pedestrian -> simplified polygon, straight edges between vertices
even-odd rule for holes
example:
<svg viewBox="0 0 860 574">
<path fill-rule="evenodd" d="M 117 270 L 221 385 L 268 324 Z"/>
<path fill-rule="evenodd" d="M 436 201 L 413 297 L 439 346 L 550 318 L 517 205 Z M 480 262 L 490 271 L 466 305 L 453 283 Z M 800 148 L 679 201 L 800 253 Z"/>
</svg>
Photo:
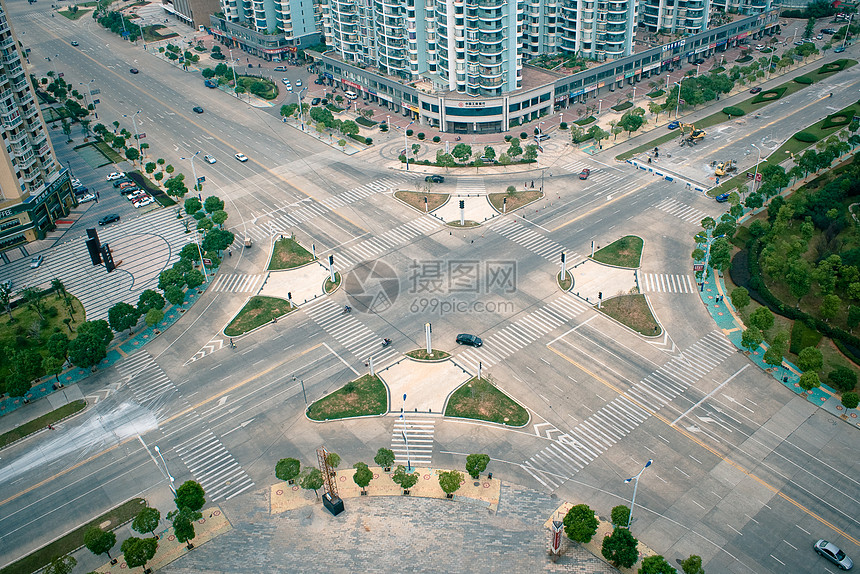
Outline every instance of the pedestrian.
<svg viewBox="0 0 860 574">
<path fill-rule="evenodd" d="M 534 186 L 534 180 L 532 180 L 531 183 L 531 187 L 533 190 Z"/>
<path fill-rule="evenodd" d="M 232 336 L 229 341 L 229 344 L 231 348 L 233 348 L 235 347 L 233 341 Z"/>
</svg>

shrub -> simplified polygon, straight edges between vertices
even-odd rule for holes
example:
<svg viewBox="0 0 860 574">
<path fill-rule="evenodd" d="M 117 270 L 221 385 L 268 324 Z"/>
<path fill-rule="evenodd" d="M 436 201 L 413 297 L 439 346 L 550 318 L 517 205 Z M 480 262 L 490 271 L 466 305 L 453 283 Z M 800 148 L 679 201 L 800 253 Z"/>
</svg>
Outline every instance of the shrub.
<svg viewBox="0 0 860 574">
<path fill-rule="evenodd" d="M 850 368 L 840 365 L 828 374 L 828 379 L 836 389 L 842 392 L 852 391 L 856 385 L 857 381 L 856 373 Z"/>
<path fill-rule="evenodd" d="M 616 526 L 627 527 L 629 521 L 630 515 L 630 511 L 629 507 L 622 505 L 614 506 L 611 512 L 611 520 L 612 524 Z"/>
<path fill-rule="evenodd" d="M 856 392 L 847 392 L 842 395 L 842 400 L 841 398 L 842 405 L 848 409 L 852 409 L 857 408 L 860 398 Z"/>
<path fill-rule="evenodd" d="M 787 86 L 781 86 L 776 88 L 760 92 L 753 97 L 751 101 L 752 104 L 774 101 L 778 99 L 784 94 L 787 89 Z"/>
<path fill-rule="evenodd" d="M 812 143 L 817 142 L 819 138 L 813 134 L 805 131 L 797 132 L 793 137 L 797 140 L 806 143 Z"/>
<path fill-rule="evenodd" d="M 420 140 L 424 140 L 426 136 L 425 137 L 425 133 L 421 132 L 420 131 L 417 135 L 417 138 Z"/>
<path fill-rule="evenodd" d="M 440 136 L 434 136 L 432 139 L 433 142 L 435 143 L 439 143 L 441 140 Z"/>
<path fill-rule="evenodd" d="M 817 72 L 819 74 L 824 74 L 831 73 L 843 70 L 847 64 L 849 60 L 841 59 L 823 65 Z"/>
<path fill-rule="evenodd" d="M 519 136 L 519 137 L 521 141 L 525 141 L 528 137 L 528 134 L 525 132 L 521 132 Z"/>
<path fill-rule="evenodd" d="M 585 118 L 584 118 L 574 121 L 574 123 L 580 126 L 585 126 L 597 120 L 593 116 L 589 116 Z"/>
<path fill-rule="evenodd" d="M 559 127 L 561 131 L 562 130 L 566 130 L 568 129 L 568 125 L 567 122 L 561 122 Z"/>
<path fill-rule="evenodd" d="M 795 321 L 791 329 L 790 352 L 795 355 L 799 354 L 802 349 L 809 347 L 816 347 L 822 336 L 814 328 L 810 328 L 801 321 Z"/>
<path fill-rule="evenodd" d="M 407 137 L 411 137 L 413 134 L 414 133 L 412 129 L 410 128 L 411 129 L 407 129 L 406 132 Z"/>
<path fill-rule="evenodd" d="M 799 76 L 795 78 L 794 77 L 794 82 L 804 85 L 808 85 L 813 83 L 812 79 L 806 76 Z"/>
<path fill-rule="evenodd" d="M 509 134 L 508 134 L 504 136 L 504 140 L 507 142 L 511 142 L 510 141 L 512 138 L 513 137 Z"/>
<path fill-rule="evenodd" d="M 739 117 L 745 115 L 745 113 L 743 109 L 739 107 L 733 106 L 728 106 L 724 108 L 723 107 L 722 112 L 730 116 L 735 117 Z"/>
<path fill-rule="evenodd" d="M 838 127 L 846 125 L 850 123 L 851 119 L 847 113 L 843 113 L 839 112 L 841 113 L 831 114 L 825 118 L 822 124 L 822 129 L 826 129 Z"/>
<path fill-rule="evenodd" d="M 647 94 L 646 93 L 647 97 L 652 98 L 657 98 L 662 96 L 665 94 L 665 90 L 661 89 L 659 89 L 654 91 Z"/>
<path fill-rule="evenodd" d="M 612 110 L 617 111 L 622 111 L 630 108 L 633 107 L 633 103 L 629 101 L 616 105 L 611 107 Z"/>
</svg>

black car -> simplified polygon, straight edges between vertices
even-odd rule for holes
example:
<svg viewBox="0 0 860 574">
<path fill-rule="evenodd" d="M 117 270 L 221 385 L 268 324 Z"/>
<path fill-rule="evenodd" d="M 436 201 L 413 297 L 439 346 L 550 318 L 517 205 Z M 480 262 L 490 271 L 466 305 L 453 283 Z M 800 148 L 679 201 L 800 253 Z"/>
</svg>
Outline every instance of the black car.
<svg viewBox="0 0 860 574">
<path fill-rule="evenodd" d="M 457 344 L 464 345 L 469 345 L 475 347 L 481 347 L 483 343 L 481 339 L 478 336 L 470 334 L 458 334 L 456 339 Z"/>
<path fill-rule="evenodd" d="M 100 219 L 97 223 L 101 226 L 103 226 L 120 220 L 120 216 L 117 214 L 109 214 Z"/>
<path fill-rule="evenodd" d="M 78 196 L 84 195 L 88 193 L 89 191 L 87 187 L 81 186 L 73 189 L 75 195 Z"/>
<path fill-rule="evenodd" d="M 196 113 L 200 114 L 204 113 L 204 109 L 203 108 L 199 106 L 196 106 L 191 109 Z"/>
<path fill-rule="evenodd" d="M 112 183 L 114 188 L 119 188 L 122 184 L 127 183 L 133 183 L 130 179 L 126 178 L 123 178 L 116 180 Z"/>
<path fill-rule="evenodd" d="M 695 65 L 701 65 L 705 63 L 705 60 L 700 58 L 693 61 L 694 66 Z"/>
<path fill-rule="evenodd" d="M 425 177 L 425 181 L 427 182 L 436 183 L 443 183 L 445 180 L 443 176 L 436 174 L 432 175 L 430 175 Z"/>
<path fill-rule="evenodd" d="M 139 72 L 139 70 L 135 68 L 132 68 L 129 70 L 131 74 L 138 74 Z"/>
</svg>

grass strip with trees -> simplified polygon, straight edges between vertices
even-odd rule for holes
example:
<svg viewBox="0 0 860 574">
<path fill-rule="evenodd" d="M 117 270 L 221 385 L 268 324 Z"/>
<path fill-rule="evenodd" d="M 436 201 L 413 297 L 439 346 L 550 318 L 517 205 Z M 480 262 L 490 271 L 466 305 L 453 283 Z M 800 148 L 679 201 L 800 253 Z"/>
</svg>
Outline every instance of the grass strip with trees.
<svg viewBox="0 0 860 574">
<path fill-rule="evenodd" d="M 641 334 L 649 336 L 659 335 L 662 331 L 653 315 L 644 295 L 639 294 L 617 296 L 602 302 L 600 311 L 628 327 Z"/>
<path fill-rule="evenodd" d="M 146 505 L 146 501 L 141 498 L 134 498 L 126 502 L 79 527 L 50 543 L 0 570 L 0 574 L 29 574 L 38 571 L 46 566 L 55 558 L 67 555 L 80 547 L 84 546 L 84 534 L 92 527 L 107 527 L 113 529 L 135 518 Z"/>
<path fill-rule="evenodd" d="M 313 261 L 314 259 L 312 254 L 298 243 L 293 237 L 283 237 L 275 241 L 272 256 L 268 268 L 270 270 L 278 270 L 289 269 L 302 266 Z"/>
<path fill-rule="evenodd" d="M 595 252 L 592 258 L 596 261 L 613 266 L 629 268 L 638 268 L 640 264 L 642 251 L 644 243 L 641 237 L 629 235 L 621 238 L 609 245 Z"/>
<path fill-rule="evenodd" d="M 32 434 L 82 410 L 86 407 L 86 400 L 80 399 L 67 404 L 46 414 L 25 423 L 15 428 L 0 435 L 0 449 L 14 442 Z"/>
<path fill-rule="evenodd" d="M 508 190 L 504 193 L 492 193 L 488 194 L 488 199 L 493 207 L 500 212 L 504 211 L 507 213 L 525 206 L 542 198 L 542 193 L 539 191 L 516 191 L 515 186 L 509 186 Z"/>
<path fill-rule="evenodd" d="M 428 193 L 405 191 L 396 191 L 394 196 L 422 213 L 425 213 L 425 197 L 427 200 L 426 206 L 429 213 L 440 207 L 449 199 L 450 194 Z"/>
<path fill-rule="evenodd" d="M 382 414 L 388 411 L 388 395 L 385 385 L 378 376 L 364 375 L 358 379 L 351 381 L 339 389 L 315 402 L 308 409 L 307 416 L 312 420 L 321 421 Z"/>
<path fill-rule="evenodd" d="M 286 300 L 274 297 L 260 296 L 253 296 L 224 330 L 225 335 L 232 337 L 241 335 L 283 316 L 296 309 Z"/>
<path fill-rule="evenodd" d="M 527 410 L 484 378 L 479 379 L 475 377 L 466 382 L 453 392 L 446 405 L 445 416 L 482 420 L 519 428 L 529 422 L 529 414 Z"/>
</svg>

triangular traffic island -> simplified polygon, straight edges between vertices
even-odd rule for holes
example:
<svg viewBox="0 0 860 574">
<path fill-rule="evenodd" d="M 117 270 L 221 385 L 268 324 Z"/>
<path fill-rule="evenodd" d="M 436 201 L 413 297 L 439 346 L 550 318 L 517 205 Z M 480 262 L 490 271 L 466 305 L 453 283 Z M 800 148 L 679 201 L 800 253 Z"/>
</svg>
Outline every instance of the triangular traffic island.
<svg viewBox="0 0 860 574">
<path fill-rule="evenodd" d="M 444 413 L 446 417 L 463 418 L 486 421 L 513 427 L 521 427 L 527 425 L 530 419 L 529 411 L 487 379 L 473 377 L 457 388 L 447 400 Z"/>
<path fill-rule="evenodd" d="M 306 415 L 312 421 L 321 422 L 340 419 L 382 415 L 388 412 L 388 392 L 384 383 L 378 376 L 373 376 L 368 374 L 348 383 L 342 387 L 316 401 L 309 406 Z"/>
<path fill-rule="evenodd" d="M 488 200 L 494 209 L 499 213 L 504 215 L 515 211 L 543 198 L 543 192 L 536 190 L 516 191 L 515 186 L 510 186 L 508 191 L 504 193 L 492 193 L 488 194 Z"/>
<path fill-rule="evenodd" d="M 407 357 L 388 367 L 379 373 L 384 380 L 389 389 L 391 399 L 390 412 L 397 413 L 403 408 L 410 413 L 421 413 L 442 414 L 448 394 L 469 378 L 468 374 L 447 358 L 447 353 L 434 350 L 433 358 L 424 359 Z M 419 350 L 425 355 L 427 350 Z M 423 356 L 414 351 L 419 356 Z"/>
</svg>

